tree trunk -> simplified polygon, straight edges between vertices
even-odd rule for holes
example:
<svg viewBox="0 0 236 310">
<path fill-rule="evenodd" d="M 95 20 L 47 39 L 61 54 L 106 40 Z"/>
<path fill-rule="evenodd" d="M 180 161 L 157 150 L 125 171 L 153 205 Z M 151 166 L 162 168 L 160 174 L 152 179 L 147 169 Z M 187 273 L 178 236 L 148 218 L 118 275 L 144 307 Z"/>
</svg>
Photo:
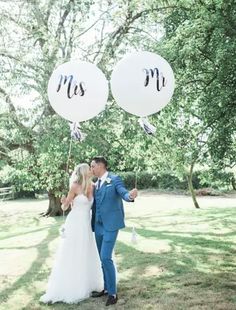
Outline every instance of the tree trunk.
<svg viewBox="0 0 236 310">
<path fill-rule="evenodd" d="M 188 184 L 189 190 L 191 194 L 195 208 L 199 209 L 200 207 L 196 199 L 196 195 L 194 190 L 192 180 L 193 175 L 193 171 L 194 163 L 196 162 L 192 162 L 192 165 L 191 163 L 189 174 L 187 178 L 188 180 Z"/>
<path fill-rule="evenodd" d="M 50 191 L 48 194 L 49 200 L 49 205 L 47 211 L 42 215 L 45 216 L 60 216 L 64 213 L 63 212 L 61 208 L 61 204 L 60 197 L 56 197 L 54 193 Z"/>
<path fill-rule="evenodd" d="M 233 190 L 236 190 L 236 181 L 234 175 L 231 180 L 231 185 L 232 183 Z"/>
</svg>

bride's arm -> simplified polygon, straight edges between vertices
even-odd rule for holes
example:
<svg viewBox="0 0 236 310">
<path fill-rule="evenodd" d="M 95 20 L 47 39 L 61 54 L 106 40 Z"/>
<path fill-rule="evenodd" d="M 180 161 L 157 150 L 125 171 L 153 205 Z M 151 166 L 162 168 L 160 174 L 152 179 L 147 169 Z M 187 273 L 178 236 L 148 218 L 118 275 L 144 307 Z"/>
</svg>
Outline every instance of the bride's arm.
<svg viewBox="0 0 236 310">
<path fill-rule="evenodd" d="M 75 199 L 76 194 L 75 190 L 74 185 L 72 185 L 68 193 L 67 197 L 63 196 L 61 199 L 62 206 L 61 207 L 63 211 L 67 210 L 69 206 L 73 201 L 74 197 Z"/>
</svg>

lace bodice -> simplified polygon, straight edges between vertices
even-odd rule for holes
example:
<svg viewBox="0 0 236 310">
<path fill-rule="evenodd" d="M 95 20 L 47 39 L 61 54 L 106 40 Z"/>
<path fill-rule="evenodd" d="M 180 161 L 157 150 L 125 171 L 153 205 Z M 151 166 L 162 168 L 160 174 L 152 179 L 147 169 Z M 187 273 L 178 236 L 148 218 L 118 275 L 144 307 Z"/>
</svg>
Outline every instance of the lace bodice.
<svg viewBox="0 0 236 310">
<path fill-rule="evenodd" d="M 72 210 L 75 209 L 83 211 L 85 211 L 89 212 L 93 203 L 93 199 L 89 200 L 87 196 L 83 194 L 78 194 L 74 199 L 72 205 Z"/>
</svg>

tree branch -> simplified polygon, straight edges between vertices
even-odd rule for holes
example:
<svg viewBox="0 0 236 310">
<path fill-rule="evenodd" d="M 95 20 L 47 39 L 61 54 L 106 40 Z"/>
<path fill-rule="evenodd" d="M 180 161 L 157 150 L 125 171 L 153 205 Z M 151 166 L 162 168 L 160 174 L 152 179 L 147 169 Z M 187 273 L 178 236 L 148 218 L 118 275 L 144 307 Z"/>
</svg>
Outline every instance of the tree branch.
<svg viewBox="0 0 236 310">
<path fill-rule="evenodd" d="M 141 11 L 132 16 L 132 11 L 128 11 L 128 13 L 124 22 L 123 25 L 119 26 L 117 30 L 112 33 L 109 40 L 104 49 L 104 51 L 103 55 L 98 64 L 98 66 L 102 66 L 106 59 L 107 55 L 111 56 L 109 57 L 114 57 L 115 50 L 120 44 L 123 36 L 129 32 L 130 28 L 130 27 L 134 22 L 140 18 L 156 11 L 161 11 L 171 9 L 180 9 L 189 10 L 188 8 L 180 6 L 164 6 L 166 7 L 161 7 L 153 8 Z"/>
<path fill-rule="evenodd" d="M 10 112 L 13 116 L 12 118 L 14 122 L 17 126 L 17 127 L 23 129 L 21 130 L 28 131 L 29 129 L 29 128 L 23 125 L 18 119 L 16 114 L 16 110 L 14 105 L 11 99 L 9 94 L 3 89 L 0 86 L 0 94 L 2 94 L 2 95 L 9 107 L 9 114 Z"/>
<path fill-rule="evenodd" d="M 58 24 L 58 26 L 56 32 L 56 39 L 60 40 L 59 39 L 61 34 L 64 26 L 64 24 L 68 16 L 71 11 L 72 5 L 75 5 L 75 1 L 73 0 L 69 0 L 69 1 L 66 6 L 65 9 L 65 10 Z"/>
<path fill-rule="evenodd" d="M 25 67 L 27 67 L 35 71 L 36 72 L 37 72 L 42 68 L 35 66 L 34 66 L 26 62 L 25 62 L 21 59 L 17 57 L 12 55 L 5 52 L 0 52 L 0 56 L 5 57 L 9 59 L 11 59 L 22 64 Z"/>
</svg>

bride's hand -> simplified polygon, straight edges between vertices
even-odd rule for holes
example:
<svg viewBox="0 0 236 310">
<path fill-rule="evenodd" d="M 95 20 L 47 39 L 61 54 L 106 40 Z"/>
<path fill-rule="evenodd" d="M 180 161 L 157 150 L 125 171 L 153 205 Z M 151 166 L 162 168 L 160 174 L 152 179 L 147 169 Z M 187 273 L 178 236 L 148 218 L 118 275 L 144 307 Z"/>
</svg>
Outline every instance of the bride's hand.
<svg viewBox="0 0 236 310">
<path fill-rule="evenodd" d="M 63 211 L 67 210 L 72 202 L 76 195 L 76 190 L 77 188 L 75 183 L 74 185 L 72 185 L 67 196 L 67 197 L 63 195 L 61 198 L 62 207 L 61 205 L 61 207 Z"/>
<path fill-rule="evenodd" d="M 62 210 L 65 211 L 68 209 L 68 206 L 66 206 L 62 204 L 61 207 Z"/>
<path fill-rule="evenodd" d="M 64 212 L 68 207 L 64 204 L 66 203 L 66 198 L 67 197 L 63 196 L 61 198 L 61 202 L 62 206 L 61 204 L 61 208 Z"/>
<path fill-rule="evenodd" d="M 64 204 L 66 200 L 66 197 L 63 195 L 61 198 L 61 203 Z"/>
</svg>

